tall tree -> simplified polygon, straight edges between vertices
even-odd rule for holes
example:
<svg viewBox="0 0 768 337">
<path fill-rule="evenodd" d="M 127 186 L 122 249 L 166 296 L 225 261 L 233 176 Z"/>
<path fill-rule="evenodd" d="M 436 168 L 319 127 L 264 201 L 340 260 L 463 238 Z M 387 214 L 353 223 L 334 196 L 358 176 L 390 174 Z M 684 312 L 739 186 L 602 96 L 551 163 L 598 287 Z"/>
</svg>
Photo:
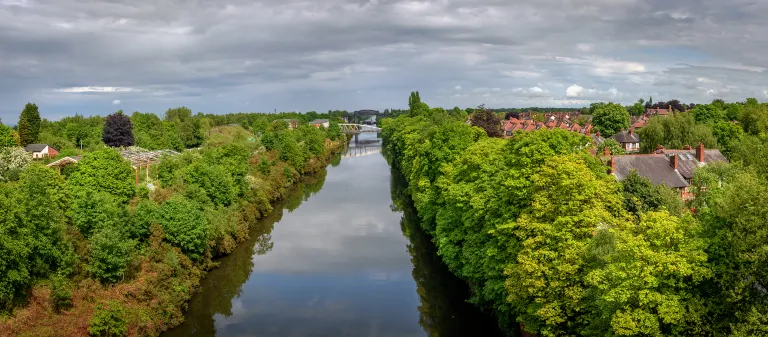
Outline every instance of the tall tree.
<svg viewBox="0 0 768 337">
<path fill-rule="evenodd" d="M 134 145 L 133 129 L 131 119 L 120 110 L 116 113 L 107 116 L 104 126 L 102 138 L 105 144 L 112 147 L 121 147 Z"/>
<path fill-rule="evenodd" d="M 39 135 L 41 121 L 37 105 L 33 103 L 27 103 L 19 118 L 18 129 L 20 140 L 20 144 L 18 145 L 25 146 L 37 142 Z"/>
<path fill-rule="evenodd" d="M 485 130 L 488 137 L 497 137 L 497 138 L 502 136 L 501 125 L 501 121 L 492 110 L 484 108 L 484 105 L 480 105 L 476 111 L 470 115 L 471 124 L 474 126 L 477 126 Z"/>
<path fill-rule="evenodd" d="M 615 134 L 620 131 L 628 128 L 630 124 L 630 119 L 629 114 L 625 108 L 619 104 L 611 103 L 599 105 L 594 107 L 591 112 L 593 116 L 592 122 L 596 130 L 607 136 Z"/>
</svg>

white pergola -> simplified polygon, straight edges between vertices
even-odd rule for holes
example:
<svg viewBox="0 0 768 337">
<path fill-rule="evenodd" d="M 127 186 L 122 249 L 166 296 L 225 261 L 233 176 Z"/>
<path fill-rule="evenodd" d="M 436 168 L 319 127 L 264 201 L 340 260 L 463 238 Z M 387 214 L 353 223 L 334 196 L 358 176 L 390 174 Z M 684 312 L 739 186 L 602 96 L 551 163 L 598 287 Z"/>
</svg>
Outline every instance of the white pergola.
<svg viewBox="0 0 768 337">
<path fill-rule="evenodd" d="M 146 168 L 147 180 L 149 177 L 149 173 L 151 165 L 157 165 L 164 156 L 176 156 L 181 154 L 175 151 L 165 149 L 167 150 L 159 150 L 142 152 L 140 151 L 127 150 L 121 151 L 122 157 L 130 161 L 131 165 L 135 172 L 136 182 L 137 186 L 139 182 L 138 176 L 140 168 Z"/>
</svg>

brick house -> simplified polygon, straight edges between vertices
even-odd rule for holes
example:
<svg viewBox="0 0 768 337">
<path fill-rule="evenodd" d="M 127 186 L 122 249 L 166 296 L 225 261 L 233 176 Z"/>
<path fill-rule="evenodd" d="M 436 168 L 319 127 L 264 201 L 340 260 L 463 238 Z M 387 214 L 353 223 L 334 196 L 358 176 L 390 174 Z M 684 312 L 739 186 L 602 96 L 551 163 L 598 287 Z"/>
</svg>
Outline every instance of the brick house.
<svg viewBox="0 0 768 337">
<path fill-rule="evenodd" d="M 33 159 L 42 159 L 47 157 L 54 158 L 59 154 L 58 150 L 52 147 L 47 144 L 29 144 L 23 149 L 26 151 L 31 153 Z"/>
<path fill-rule="evenodd" d="M 681 198 L 688 200 L 693 198 L 693 192 L 690 188 L 694 174 L 695 169 L 711 163 L 722 162 L 728 163 L 728 159 L 717 149 L 706 150 L 701 142 L 694 150 L 689 146 L 682 150 L 668 150 L 660 148 L 653 154 L 631 155 L 612 156 L 608 159 L 609 171 L 619 181 L 624 179 L 634 170 L 641 176 L 647 178 L 655 185 L 664 185 L 679 190 Z"/>
</svg>

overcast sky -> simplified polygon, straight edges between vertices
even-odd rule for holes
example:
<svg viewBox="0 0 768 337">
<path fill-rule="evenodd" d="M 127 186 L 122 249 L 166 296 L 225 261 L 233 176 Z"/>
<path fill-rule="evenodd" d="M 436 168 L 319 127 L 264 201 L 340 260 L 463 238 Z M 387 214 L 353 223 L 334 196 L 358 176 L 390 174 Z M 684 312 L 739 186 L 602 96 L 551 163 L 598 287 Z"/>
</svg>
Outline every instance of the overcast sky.
<svg viewBox="0 0 768 337">
<path fill-rule="evenodd" d="M 707 102 L 718 97 L 728 100 L 743 100 L 749 96 L 768 101 L 768 1 L 725 0 L 442 0 L 419 2 L 400 0 L 268 0 L 262 1 L 142 0 L 0 0 L 0 119 L 14 125 L 25 102 L 37 102 L 43 116 L 54 119 L 73 114 L 106 114 L 118 110 L 162 113 L 166 108 L 185 105 L 197 112 L 218 113 L 245 111 L 310 111 L 405 108 L 409 91 L 420 90 L 422 99 L 432 106 L 471 108 L 483 103 L 490 107 L 561 106 L 580 107 L 597 100 L 627 103 L 653 95 L 655 101 L 677 98 L 684 102 Z"/>
</svg>

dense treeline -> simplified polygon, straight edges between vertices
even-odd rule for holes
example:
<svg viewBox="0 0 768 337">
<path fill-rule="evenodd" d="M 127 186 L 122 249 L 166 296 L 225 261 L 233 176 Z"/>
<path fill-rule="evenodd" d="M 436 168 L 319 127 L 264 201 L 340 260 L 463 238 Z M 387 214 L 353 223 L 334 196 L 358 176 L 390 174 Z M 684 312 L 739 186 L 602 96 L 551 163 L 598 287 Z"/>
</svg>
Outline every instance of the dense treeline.
<svg viewBox="0 0 768 337">
<path fill-rule="evenodd" d="M 68 167 L 61 173 L 31 160 L 29 155 L 16 146 L 0 150 L 0 211 L 0 313 L 0 335 L 155 335 L 181 322 L 183 309 L 205 271 L 216 266 L 215 257 L 232 252 L 236 245 L 246 240 L 259 219 L 272 210 L 272 203 L 286 196 L 289 187 L 303 176 L 323 171 L 333 152 L 343 146 L 344 140 L 337 125 L 327 130 L 303 124 L 292 130 L 283 120 L 270 122 L 259 138 L 238 126 L 224 126 L 211 129 L 221 137 L 232 134 L 226 141 L 208 142 L 203 134 L 205 118 L 197 118 L 186 108 L 169 110 L 164 121 L 151 114 L 135 114 L 129 119 L 120 113 L 105 125 L 100 117 L 70 117 L 54 123 L 43 123 L 41 137 L 59 138 L 68 143 L 84 141 L 81 161 Z M 164 148 L 169 144 L 199 148 L 163 158 L 155 168 L 141 174 L 141 184 L 136 186 L 136 172 L 117 150 L 100 144 L 102 136 L 114 142 L 124 142 L 132 127 L 137 145 L 153 142 L 151 148 Z"/>
<path fill-rule="evenodd" d="M 388 159 L 406 178 L 424 230 L 431 234 L 441 257 L 451 271 L 468 282 L 473 291 L 472 302 L 494 310 L 502 327 L 509 332 L 518 328 L 544 336 L 575 335 L 600 336 L 679 335 L 760 335 L 768 330 L 768 298 L 765 290 L 768 243 L 763 219 L 768 212 L 768 187 L 765 170 L 755 163 L 763 153 L 725 165 L 709 165 L 697 170 L 694 186 L 696 197 L 688 206 L 672 191 L 634 174 L 619 184 L 607 171 L 605 164 L 588 152 L 589 138 L 564 130 L 521 132 L 508 139 L 489 138 L 484 130 L 445 113 L 430 112 L 423 114 L 411 114 L 384 121 L 383 133 Z"/>
</svg>

